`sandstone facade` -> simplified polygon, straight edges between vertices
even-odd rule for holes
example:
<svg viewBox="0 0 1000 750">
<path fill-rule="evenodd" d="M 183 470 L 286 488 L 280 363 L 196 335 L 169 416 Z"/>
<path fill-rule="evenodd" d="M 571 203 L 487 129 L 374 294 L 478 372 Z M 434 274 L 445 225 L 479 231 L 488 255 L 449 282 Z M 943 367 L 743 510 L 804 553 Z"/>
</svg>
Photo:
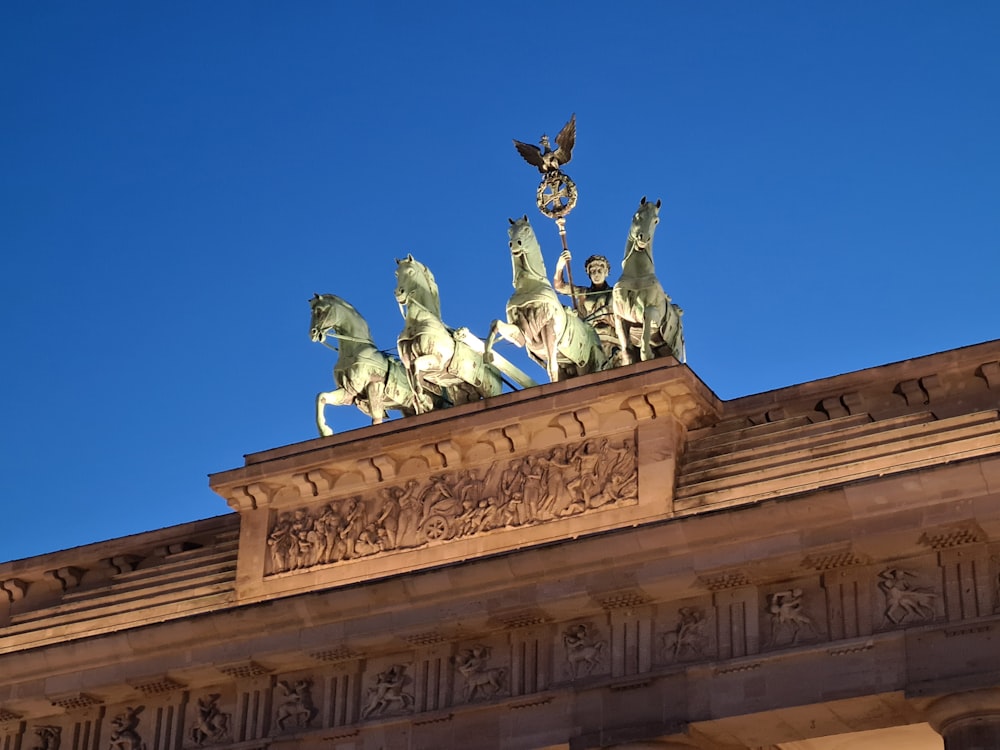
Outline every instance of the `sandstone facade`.
<svg viewBox="0 0 1000 750">
<path fill-rule="evenodd" d="M 210 483 L 237 513 L 0 565 L 0 749 L 332 748 L 347 750 L 462 748 L 720 748 L 969 750 L 1000 747 L 1000 340 L 722 403 L 687 366 L 658 360 L 248 456 L 243 467 L 214 475 Z"/>
</svg>

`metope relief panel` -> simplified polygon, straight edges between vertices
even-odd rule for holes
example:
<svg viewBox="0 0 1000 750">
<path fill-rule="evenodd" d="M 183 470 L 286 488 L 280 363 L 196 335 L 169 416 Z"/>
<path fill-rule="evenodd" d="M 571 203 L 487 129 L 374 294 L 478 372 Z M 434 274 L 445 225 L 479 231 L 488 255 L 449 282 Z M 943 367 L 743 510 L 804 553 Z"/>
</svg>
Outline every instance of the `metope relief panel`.
<svg viewBox="0 0 1000 750">
<path fill-rule="evenodd" d="M 57 725 L 34 725 L 33 732 L 36 738 L 32 750 L 60 750 L 62 741 L 62 728 Z M 12 744 L 4 744 L 2 750 L 12 750 L 16 746 Z"/>
<path fill-rule="evenodd" d="M 232 739 L 233 715 L 230 704 L 232 696 L 223 697 L 223 691 L 195 693 L 189 708 L 189 722 L 186 733 L 185 747 L 204 747 L 230 743 Z"/>
<path fill-rule="evenodd" d="M 824 637 L 823 620 L 826 616 L 826 603 L 823 597 L 823 591 L 807 587 L 806 582 L 802 581 L 797 585 L 789 583 L 775 585 L 773 590 L 765 591 L 762 612 L 761 630 L 764 648 L 773 649 L 798 645 L 801 641 L 815 641 Z"/>
<path fill-rule="evenodd" d="M 918 566 L 891 565 L 880 570 L 877 574 L 876 587 L 880 595 L 881 618 L 878 629 L 889 629 L 928 622 L 939 616 L 940 597 L 931 582 L 940 578 L 940 572 L 936 569 L 922 569 Z"/>
<path fill-rule="evenodd" d="M 710 600 L 690 600 L 687 604 L 666 613 L 667 629 L 656 634 L 655 641 L 657 649 L 655 662 L 668 665 L 683 662 L 703 660 L 713 657 L 715 652 L 714 636 L 714 624 L 710 618 L 714 614 Z"/>
<path fill-rule="evenodd" d="M 273 733 L 278 734 L 303 730 L 311 727 L 319 712 L 314 697 L 314 681 L 311 676 L 294 679 L 283 679 L 277 681 L 276 690 L 274 698 L 275 712 L 274 722 L 272 728 Z"/>
<path fill-rule="evenodd" d="M 510 693 L 509 684 L 510 669 L 508 665 L 502 664 L 494 654 L 491 646 L 479 643 L 466 647 L 461 647 L 453 658 L 453 664 L 459 676 L 458 702 L 470 703 L 487 700 Z"/>
<path fill-rule="evenodd" d="M 360 717 L 362 721 L 369 719 L 412 714 L 415 706 L 414 685 L 411 663 L 391 663 L 377 669 L 373 676 L 367 676 Z"/>
<path fill-rule="evenodd" d="M 150 737 L 149 726 L 140 726 L 142 720 L 141 715 L 145 710 L 145 706 L 125 706 L 122 710 L 115 712 L 110 722 L 110 733 L 108 738 L 109 750 L 147 750 L 146 737 Z M 156 747 L 155 740 L 151 740 L 152 746 Z"/>
<path fill-rule="evenodd" d="M 516 458 L 486 467 L 434 474 L 425 481 L 411 480 L 402 484 L 333 501 L 317 507 L 275 512 L 267 537 L 269 575 L 337 563 L 516 528 L 540 524 L 638 502 L 635 440 L 630 437 L 596 438 L 556 447 L 546 453 Z"/>
<path fill-rule="evenodd" d="M 561 650 L 563 658 L 563 678 L 571 681 L 596 675 L 607 673 L 609 668 L 609 642 L 604 628 L 593 622 L 576 622 L 560 629 Z"/>
</svg>

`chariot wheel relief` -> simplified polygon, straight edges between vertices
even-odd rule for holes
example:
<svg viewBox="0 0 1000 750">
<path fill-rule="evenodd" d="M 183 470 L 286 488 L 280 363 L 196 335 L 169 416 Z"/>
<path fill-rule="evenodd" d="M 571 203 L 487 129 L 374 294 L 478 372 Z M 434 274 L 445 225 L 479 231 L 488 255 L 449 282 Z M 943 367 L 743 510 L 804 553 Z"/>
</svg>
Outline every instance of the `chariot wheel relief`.
<svg viewBox="0 0 1000 750">
<path fill-rule="evenodd" d="M 577 187 L 572 179 L 560 171 L 554 171 L 545 175 L 536 192 L 536 202 L 539 209 L 546 217 L 553 219 L 559 219 L 567 215 L 576 206 L 578 195 Z"/>
<path fill-rule="evenodd" d="M 440 514 L 436 514 L 431 516 L 425 521 L 423 530 L 427 540 L 434 541 L 447 538 L 450 530 L 450 525 L 447 518 Z"/>
</svg>

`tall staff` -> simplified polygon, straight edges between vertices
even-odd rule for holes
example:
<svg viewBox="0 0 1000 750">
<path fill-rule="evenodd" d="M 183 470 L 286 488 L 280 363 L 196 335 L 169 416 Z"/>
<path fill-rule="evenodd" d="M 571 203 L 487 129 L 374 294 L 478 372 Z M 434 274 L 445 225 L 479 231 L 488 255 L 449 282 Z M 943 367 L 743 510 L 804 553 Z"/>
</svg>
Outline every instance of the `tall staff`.
<svg viewBox="0 0 1000 750">
<path fill-rule="evenodd" d="M 561 166 L 571 161 L 571 153 L 575 143 L 576 131 L 575 113 L 556 137 L 557 148 L 553 151 L 548 136 L 543 134 L 540 140 L 541 148 L 514 139 L 514 145 L 522 157 L 542 174 L 542 179 L 536 192 L 536 205 L 542 214 L 555 221 L 560 235 L 563 250 L 568 251 L 566 232 L 566 217 L 576 205 L 578 196 L 576 185 L 570 177 L 561 171 Z M 574 308 L 583 316 L 583 311 L 573 283 L 571 268 L 567 265 L 566 270 Z"/>
</svg>

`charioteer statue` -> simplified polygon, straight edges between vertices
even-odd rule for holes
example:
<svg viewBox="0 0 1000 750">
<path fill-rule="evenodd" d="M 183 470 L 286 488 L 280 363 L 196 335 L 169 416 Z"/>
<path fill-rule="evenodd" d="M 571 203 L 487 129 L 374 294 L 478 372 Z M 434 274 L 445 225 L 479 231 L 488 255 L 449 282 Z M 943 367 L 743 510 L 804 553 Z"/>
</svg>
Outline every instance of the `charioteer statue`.
<svg viewBox="0 0 1000 750">
<path fill-rule="evenodd" d="M 572 284 L 566 277 L 572 258 L 570 251 L 566 249 L 561 252 L 556 266 L 552 282 L 555 290 L 559 293 L 570 297 L 575 301 L 577 311 L 585 321 L 591 324 L 597 333 L 606 356 L 612 363 L 620 345 L 615 328 L 612 301 L 612 287 L 608 282 L 610 267 L 608 259 L 604 255 L 595 254 L 588 257 L 583 267 L 592 284 L 585 286 Z"/>
</svg>

